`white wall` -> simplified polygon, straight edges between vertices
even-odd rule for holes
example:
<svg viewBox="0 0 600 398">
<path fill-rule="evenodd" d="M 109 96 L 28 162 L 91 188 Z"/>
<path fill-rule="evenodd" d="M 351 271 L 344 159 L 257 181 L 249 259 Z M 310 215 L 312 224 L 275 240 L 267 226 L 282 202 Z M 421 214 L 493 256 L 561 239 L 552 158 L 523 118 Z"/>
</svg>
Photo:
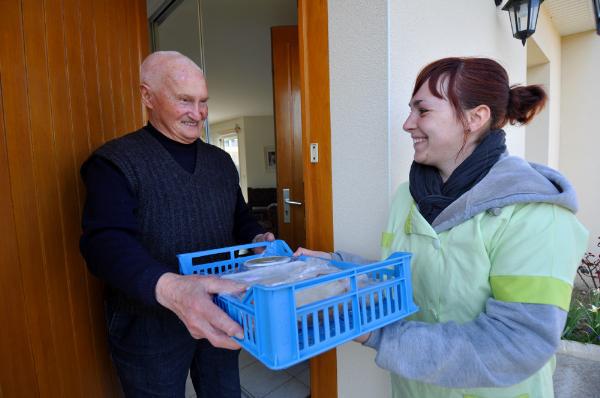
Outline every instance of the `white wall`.
<svg viewBox="0 0 600 398">
<path fill-rule="evenodd" d="M 446 56 L 483 56 L 492 58 L 498 61 L 507 69 L 511 84 L 526 83 L 526 73 L 525 50 L 520 42 L 512 37 L 510 24 L 507 13 L 499 8 L 495 8 L 493 1 L 478 1 L 460 0 L 450 1 L 436 0 L 428 2 L 427 9 L 432 11 L 425 13 L 422 2 L 404 2 L 390 1 L 390 63 L 391 137 L 391 150 L 392 186 L 396 186 L 407 178 L 413 151 L 409 136 L 402 129 L 402 125 L 408 114 L 408 106 L 415 79 L 420 69 L 430 62 Z M 515 155 L 524 156 L 524 128 L 507 126 L 507 145 L 510 152 Z"/>
<path fill-rule="evenodd" d="M 546 106 L 526 127 L 525 138 L 525 157 L 528 161 L 547 165 L 549 164 L 550 140 L 550 107 Z M 550 82 L 550 63 L 545 63 L 540 65 L 529 67 L 527 69 L 527 84 L 539 84 L 543 86 L 548 90 Z M 534 43 L 529 43 L 526 45 L 530 46 Z M 557 167 L 557 164 L 552 167 Z"/>
<path fill-rule="evenodd" d="M 274 119 L 272 116 L 262 116 L 258 117 L 244 117 L 245 143 L 245 147 L 247 174 L 247 181 L 248 187 L 257 188 L 265 188 L 276 187 L 276 174 L 274 170 L 267 170 L 265 162 L 265 147 L 269 147 L 274 148 L 275 144 Z"/>
<path fill-rule="evenodd" d="M 578 217 L 590 231 L 590 252 L 599 253 L 596 245 L 600 230 L 600 128 L 598 124 L 600 107 L 600 39 L 594 30 L 562 38 L 562 104 L 561 108 L 560 169 L 572 182 L 578 194 L 580 206 Z"/>
<path fill-rule="evenodd" d="M 351 251 L 373 258 L 378 257 L 380 232 L 384 229 L 389 202 L 388 52 L 387 21 L 387 0 L 328 0 L 329 28 L 332 167 L 334 242 L 335 248 Z M 389 396 L 389 378 L 387 373 L 377 368 L 373 361 L 373 351 L 351 342 L 337 348 L 338 397 L 380 397 Z"/>
<path fill-rule="evenodd" d="M 495 8 L 492 1 L 446 0 L 430 0 L 425 8 L 420 1 L 357 0 L 350 2 L 342 0 L 329 0 L 329 26 L 331 105 L 334 241 L 336 249 L 344 249 L 375 258 L 379 251 L 379 238 L 385 226 L 390 198 L 398 184 L 407 179 L 413 152 L 411 142 L 401 126 L 408 113 L 408 104 L 416 75 L 427 63 L 445 56 L 488 56 L 500 61 L 507 69 L 512 83 L 524 83 L 526 79 L 525 50 L 519 41 L 513 39 L 507 13 Z M 373 364 L 374 351 L 349 343 L 338 348 L 338 397 L 385 397 L 390 395 L 389 376 Z M 523 155 L 525 142 L 522 128 L 507 128 L 509 148 L 513 154 Z"/>
<path fill-rule="evenodd" d="M 538 123 L 546 117 L 547 121 L 547 163 L 550 167 L 559 168 L 560 132 L 561 81 L 561 41 L 559 33 L 553 25 L 551 19 L 546 11 L 545 4 L 542 4 L 539 15 L 536 31 L 532 39 L 548 60 L 547 83 L 545 86 L 549 99 L 545 110 L 546 114 L 542 116 Z M 527 134 L 527 127 L 524 132 Z M 536 127 L 534 124 L 534 131 Z"/>
</svg>

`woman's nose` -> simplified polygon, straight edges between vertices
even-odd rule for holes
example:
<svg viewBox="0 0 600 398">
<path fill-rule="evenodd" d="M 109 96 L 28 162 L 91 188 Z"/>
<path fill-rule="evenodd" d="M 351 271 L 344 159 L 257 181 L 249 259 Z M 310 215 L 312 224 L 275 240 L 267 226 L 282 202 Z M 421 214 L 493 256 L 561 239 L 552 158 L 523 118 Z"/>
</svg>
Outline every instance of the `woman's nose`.
<svg viewBox="0 0 600 398">
<path fill-rule="evenodd" d="M 413 113 L 411 112 L 405 121 L 403 125 L 403 128 L 405 131 L 410 133 L 411 131 L 412 130 L 416 128 L 416 124 L 413 115 Z"/>
</svg>

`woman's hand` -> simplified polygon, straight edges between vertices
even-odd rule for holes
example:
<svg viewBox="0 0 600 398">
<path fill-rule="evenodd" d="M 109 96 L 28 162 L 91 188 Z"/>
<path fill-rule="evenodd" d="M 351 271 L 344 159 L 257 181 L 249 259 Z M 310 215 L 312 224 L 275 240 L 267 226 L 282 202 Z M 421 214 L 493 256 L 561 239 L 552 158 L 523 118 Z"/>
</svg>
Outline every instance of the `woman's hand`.
<svg viewBox="0 0 600 398">
<path fill-rule="evenodd" d="M 317 251 L 310 250 L 305 248 L 300 247 L 294 252 L 293 256 L 297 257 L 303 255 L 331 260 L 332 258 L 332 253 Z M 362 344 L 368 340 L 371 335 L 371 331 L 358 337 L 353 340 Z"/>
<path fill-rule="evenodd" d="M 331 260 L 332 258 L 332 254 L 327 252 L 315 251 L 300 247 L 294 252 L 293 256 L 296 257 L 303 255 L 314 257 L 322 258 L 327 260 Z"/>
<path fill-rule="evenodd" d="M 368 340 L 371 335 L 371 332 L 364 334 L 354 339 L 354 341 L 362 344 Z"/>
</svg>

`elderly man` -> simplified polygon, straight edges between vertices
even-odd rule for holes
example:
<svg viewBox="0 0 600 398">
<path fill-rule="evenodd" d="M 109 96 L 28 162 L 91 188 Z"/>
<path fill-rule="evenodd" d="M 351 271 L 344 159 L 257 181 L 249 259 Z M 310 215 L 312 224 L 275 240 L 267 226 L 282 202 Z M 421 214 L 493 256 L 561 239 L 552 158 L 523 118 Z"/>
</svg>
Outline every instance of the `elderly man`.
<svg viewBox="0 0 600 398">
<path fill-rule="evenodd" d="M 176 52 L 157 52 L 148 56 L 141 66 L 141 97 L 149 116 L 149 123 L 142 129 L 104 144 L 82 166 L 81 173 L 87 189 L 87 194 L 82 223 L 81 250 L 91 272 L 107 283 L 106 310 L 109 344 L 112 358 L 127 397 L 183 397 L 188 370 L 199 397 L 239 397 L 238 346 L 230 336 L 243 337 L 241 327 L 213 304 L 211 295 L 222 292 L 239 292 L 245 287 L 213 277 L 178 275 L 177 253 L 229 246 L 240 242 L 274 240 L 273 235 L 264 231 L 250 214 L 239 187 L 237 169 L 227 153 L 198 139 L 207 116 L 207 86 L 201 69 L 188 58 Z"/>
</svg>

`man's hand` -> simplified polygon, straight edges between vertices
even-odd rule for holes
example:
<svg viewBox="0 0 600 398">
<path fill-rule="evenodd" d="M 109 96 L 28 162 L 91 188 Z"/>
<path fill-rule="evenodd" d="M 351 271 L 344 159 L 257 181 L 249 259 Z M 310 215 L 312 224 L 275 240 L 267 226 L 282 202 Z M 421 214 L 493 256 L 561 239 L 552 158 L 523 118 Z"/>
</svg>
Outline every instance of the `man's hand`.
<svg viewBox="0 0 600 398">
<path fill-rule="evenodd" d="M 158 302 L 175 313 L 185 325 L 192 336 L 197 339 L 204 338 L 208 339 L 213 346 L 230 349 L 239 349 L 240 347 L 231 337 L 243 338 L 243 331 L 240 325 L 227 316 L 212 300 L 212 295 L 219 293 L 230 293 L 234 294 L 244 292 L 247 286 L 232 281 L 209 276 L 185 275 L 180 275 L 173 273 L 165 273 L 159 279 L 156 286 L 156 297 Z"/>
<path fill-rule="evenodd" d="M 265 232 L 267 233 L 256 235 L 252 241 L 252 243 L 262 242 L 267 241 L 272 241 L 276 240 L 274 234 L 270 232 Z M 264 247 L 253 248 L 254 253 L 258 254 L 262 253 L 265 249 Z"/>
</svg>

